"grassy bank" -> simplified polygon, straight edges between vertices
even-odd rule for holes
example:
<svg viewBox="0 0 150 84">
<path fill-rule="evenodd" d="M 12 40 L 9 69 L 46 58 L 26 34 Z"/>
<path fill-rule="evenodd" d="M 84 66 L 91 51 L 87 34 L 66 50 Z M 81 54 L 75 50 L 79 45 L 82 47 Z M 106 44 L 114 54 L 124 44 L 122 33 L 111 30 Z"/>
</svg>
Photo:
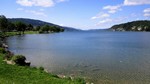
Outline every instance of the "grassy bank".
<svg viewBox="0 0 150 84">
<path fill-rule="evenodd" d="M 0 84 L 85 84 L 84 81 L 78 78 L 73 79 L 73 80 L 69 78 L 59 78 L 58 76 L 50 74 L 51 73 L 46 73 L 46 72 L 40 69 L 35 68 L 31 67 L 23 66 L 12 65 L 6 64 L 7 63 L 3 61 L 3 59 L 5 55 L 5 54 L 0 53 Z"/>
<path fill-rule="evenodd" d="M 17 35 L 19 32 L 7 32 L 4 34 L 5 33 L 0 33 L 0 37 L 5 37 Z M 36 31 L 25 31 L 24 34 L 38 34 L 40 32 Z"/>
</svg>

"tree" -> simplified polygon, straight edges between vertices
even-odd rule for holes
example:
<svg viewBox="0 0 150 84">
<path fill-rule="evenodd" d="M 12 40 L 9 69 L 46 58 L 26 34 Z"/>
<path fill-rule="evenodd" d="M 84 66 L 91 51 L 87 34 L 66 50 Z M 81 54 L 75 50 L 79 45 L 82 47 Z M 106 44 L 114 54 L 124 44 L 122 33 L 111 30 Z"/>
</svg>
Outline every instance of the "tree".
<svg viewBox="0 0 150 84">
<path fill-rule="evenodd" d="M 25 23 L 18 21 L 16 22 L 15 23 L 16 30 L 19 32 L 20 35 L 22 30 L 23 34 L 24 34 L 24 30 L 25 31 L 27 26 L 26 25 Z"/>
<path fill-rule="evenodd" d="M 12 31 L 15 30 L 15 24 L 11 22 L 8 22 L 8 23 L 7 27 L 8 31 Z"/>
<path fill-rule="evenodd" d="M 5 33 L 7 30 L 7 26 L 8 22 L 7 18 L 3 15 L 0 15 L 0 31 Z"/>
<path fill-rule="evenodd" d="M 40 30 L 44 32 L 48 33 L 50 25 L 49 27 L 49 25 L 46 25 L 42 26 Z"/>
<path fill-rule="evenodd" d="M 33 30 L 33 26 L 34 25 L 31 24 L 27 25 L 27 30 Z"/>
<path fill-rule="evenodd" d="M 38 31 L 41 29 L 40 25 L 39 27 L 38 25 L 35 30 Z"/>
<path fill-rule="evenodd" d="M 63 29 L 58 26 L 50 26 L 50 31 L 53 32 L 63 32 L 65 30 Z"/>
<path fill-rule="evenodd" d="M 53 26 L 45 25 L 43 26 L 40 28 L 41 27 L 37 27 L 41 29 L 39 29 L 39 33 L 43 33 L 56 32 L 63 32 L 64 30 L 65 29 L 58 27 L 60 26 Z"/>
</svg>

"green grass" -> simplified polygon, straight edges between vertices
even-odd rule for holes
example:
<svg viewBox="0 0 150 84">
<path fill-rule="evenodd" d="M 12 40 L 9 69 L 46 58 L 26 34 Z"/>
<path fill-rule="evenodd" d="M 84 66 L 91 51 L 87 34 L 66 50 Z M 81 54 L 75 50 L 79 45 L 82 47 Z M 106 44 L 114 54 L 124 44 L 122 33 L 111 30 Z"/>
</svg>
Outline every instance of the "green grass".
<svg viewBox="0 0 150 84">
<path fill-rule="evenodd" d="M 28 34 L 39 34 L 39 32 L 37 31 L 26 31 L 23 33 Z"/>
<path fill-rule="evenodd" d="M 4 34 L 5 33 L 0 33 L 0 37 L 5 37 L 17 35 L 19 32 L 7 32 Z M 24 34 L 38 34 L 38 31 L 25 31 Z"/>
<path fill-rule="evenodd" d="M 24 34 L 38 34 L 38 31 L 25 31 Z M 8 32 L 5 34 L 10 36 L 18 34 L 18 32 Z"/>
<path fill-rule="evenodd" d="M 3 60 L 4 54 L 1 54 L 0 52 L 0 84 L 85 84 L 84 80 L 76 79 L 77 80 L 66 79 L 68 78 L 64 79 L 66 78 L 60 78 L 55 75 L 49 74 L 51 73 L 46 73 L 46 72 L 36 68 L 21 66 L 14 65 L 10 65 L 6 64 Z"/>
</svg>

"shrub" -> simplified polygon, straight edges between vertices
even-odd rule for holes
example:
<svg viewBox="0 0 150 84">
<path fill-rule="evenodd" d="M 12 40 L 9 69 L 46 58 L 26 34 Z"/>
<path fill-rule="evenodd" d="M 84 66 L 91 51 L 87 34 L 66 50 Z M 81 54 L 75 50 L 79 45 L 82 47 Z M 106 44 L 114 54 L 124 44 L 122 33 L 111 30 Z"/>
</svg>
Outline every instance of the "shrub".
<svg viewBox="0 0 150 84">
<path fill-rule="evenodd" d="M 15 64 L 23 66 L 26 64 L 25 60 L 26 60 L 25 56 L 21 55 L 16 55 L 12 57 L 12 61 L 16 63 Z"/>
<path fill-rule="evenodd" d="M 6 52 L 4 48 L 0 48 L 0 53 L 5 54 Z"/>
</svg>

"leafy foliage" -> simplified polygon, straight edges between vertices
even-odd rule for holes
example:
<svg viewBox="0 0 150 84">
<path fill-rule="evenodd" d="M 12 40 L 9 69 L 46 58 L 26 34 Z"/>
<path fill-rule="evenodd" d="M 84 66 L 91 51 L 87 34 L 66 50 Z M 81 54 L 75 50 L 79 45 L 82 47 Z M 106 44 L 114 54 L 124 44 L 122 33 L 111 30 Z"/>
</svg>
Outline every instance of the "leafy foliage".
<svg viewBox="0 0 150 84">
<path fill-rule="evenodd" d="M 40 26 L 39 33 L 43 33 L 56 32 L 63 32 L 65 30 L 63 29 L 58 26 L 53 26 L 45 25 L 41 27 Z"/>
<path fill-rule="evenodd" d="M 14 31 L 18 33 L 19 35 L 24 34 L 25 31 L 39 31 L 39 33 L 43 33 L 58 32 L 62 32 L 65 30 L 60 26 L 59 26 L 49 23 L 37 20 L 27 19 L 7 19 L 4 15 L 0 15 L 0 36 L 1 38 L 6 37 L 7 37 L 7 33 L 4 32 L 14 32 Z"/>
<path fill-rule="evenodd" d="M 26 30 L 33 30 L 34 28 L 32 24 L 28 24 Z"/>
<path fill-rule="evenodd" d="M 0 53 L 5 54 L 3 53 L 7 53 L 6 52 L 4 48 L 0 48 Z"/>
<path fill-rule="evenodd" d="M 7 27 L 8 22 L 7 18 L 3 15 L 0 15 L 0 29 L 2 32 L 6 32 L 8 30 Z"/>
<path fill-rule="evenodd" d="M 15 26 L 17 31 L 21 32 L 21 30 L 24 34 L 24 30 L 25 31 L 27 26 L 26 25 L 25 23 L 21 22 L 17 21 L 19 22 L 15 22 Z"/>
<path fill-rule="evenodd" d="M 26 64 L 25 61 L 26 60 L 25 56 L 21 55 L 17 55 L 12 57 L 12 61 L 13 61 L 18 65 L 24 66 Z"/>
</svg>

